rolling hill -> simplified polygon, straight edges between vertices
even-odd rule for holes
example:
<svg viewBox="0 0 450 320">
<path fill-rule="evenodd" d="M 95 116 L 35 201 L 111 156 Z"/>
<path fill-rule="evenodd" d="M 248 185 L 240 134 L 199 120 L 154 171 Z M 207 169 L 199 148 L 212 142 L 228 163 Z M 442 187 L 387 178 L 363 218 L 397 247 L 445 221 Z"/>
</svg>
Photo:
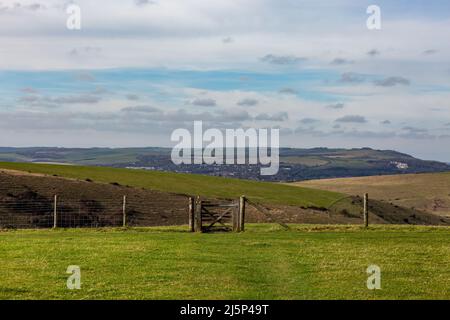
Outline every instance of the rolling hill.
<svg viewBox="0 0 450 320">
<path fill-rule="evenodd" d="M 340 193 L 271 183 L 201 175 L 153 171 L 137 170 L 103 167 L 77 166 L 24 163 L 14 163 L 0 162 L 0 168 L 16 170 L 40 174 L 83 180 L 89 179 L 96 182 L 109 183 L 117 183 L 121 185 L 149 189 L 158 191 L 218 198 L 236 198 L 244 194 L 254 201 L 263 203 L 325 208 L 335 201 L 343 197 Z"/>
<path fill-rule="evenodd" d="M 127 195 L 129 202 L 134 208 L 136 218 L 145 220 L 147 225 L 174 225 L 185 222 L 187 195 L 194 196 L 199 195 L 207 199 L 235 199 L 241 195 L 246 195 L 251 202 L 260 204 L 247 214 L 250 222 L 314 223 L 319 224 L 362 224 L 362 205 L 361 198 L 348 196 L 338 192 L 267 182 L 263 182 L 201 175 L 101 167 L 76 166 L 20 163 L 0 163 L 0 201 L 6 201 L 20 207 L 22 200 L 36 202 L 45 207 L 51 206 L 53 195 L 58 194 L 64 199 L 71 198 L 76 200 L 67 209 L 76 212 L 78 201 L 82 201 L 83 212 L 93 212 L 94 218 L 97 212 L 120 212 L 120 202 L 123 195 Z M 371 223 L 383 224 L 448 225 L 450 220 L 429 213 L 397 206 L 382 201 L 371 201 L 370 216 Z M 92 220 L 92 215 L 88 214 L 83 219 Z"/>
<path fill-rule="evenodd" d="M 450 172 L 444 173 L 420 174 L 394 175 L 350 178 L 330 179 L 304 181 L 291 184 L 303 187 L 308 187 L 331 191 L 340 192 L 353 195 L 361 194 L 368 192 L 371 198 L 382 200 L 401 206 L 425 211 L 442 216 L 450 216 Z"/>
<path fill-rule="evenodd" d="M 0 161 L 50 163 L 95 166 L 105 166 L 123 168 L 136 168 L 172 172 L 204 174 L 214 176 L 226 176 L 254 180 L 291 182 L 303 180 L 344 177 L 367 176 L 377 175 L 415 173 L 438 172 L 450 171 L 450 165 L 441 162 L 420 160 L 409 155 L 389 150 L 376 150 L 368 148 L 354 149 L 330 149 L 326 148 L 298 149 L 284 148 L 280 149 L 280 169 L 277 175 L 271 176 L 260 176 L 260 165 L 207 165 L 203 164 L 193 165 L 176 165 L 172 163 L 170 155 L 171 148 L 93 148 L 87 149 L 65 148 L 0 148 Z"/>
</svg>

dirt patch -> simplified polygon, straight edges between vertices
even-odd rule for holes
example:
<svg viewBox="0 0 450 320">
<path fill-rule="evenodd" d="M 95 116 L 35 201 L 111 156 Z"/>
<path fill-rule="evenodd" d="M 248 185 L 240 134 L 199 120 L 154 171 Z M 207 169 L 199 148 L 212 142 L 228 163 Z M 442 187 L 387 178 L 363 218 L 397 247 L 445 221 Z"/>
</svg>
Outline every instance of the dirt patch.
<svg viewBox="0 0 450 320">
<path fill-rule="evenodd" d="M 54 195 L 58 195 L 58 225 L 62 227 L 85 226 L 114 226 L 122 225 L 123 197 L 126 196 L 126 208 L 128 224 L 132 226 L 146 225 L 151 226 L 180 225 L 187 223 L 187 196 L 167 193 L 118 185 L 104 184 L 39 175 L 13 174 L 2 172 L 0 176 L 0 224 L 3 220 L 3 225 L 23 227 L 29 226 L 48 227 L 53 225 Z"/>
<path fill-rule="evenodd" d="M 0 173 L 2 173 L 15 176 L 36 176 L 43 177 L 48 175 L 46 175 L 37 173 L 33 173 L 22 171 L 15 170 L 9 169 L 2 169 L 1 168 Z"/>
</svg>

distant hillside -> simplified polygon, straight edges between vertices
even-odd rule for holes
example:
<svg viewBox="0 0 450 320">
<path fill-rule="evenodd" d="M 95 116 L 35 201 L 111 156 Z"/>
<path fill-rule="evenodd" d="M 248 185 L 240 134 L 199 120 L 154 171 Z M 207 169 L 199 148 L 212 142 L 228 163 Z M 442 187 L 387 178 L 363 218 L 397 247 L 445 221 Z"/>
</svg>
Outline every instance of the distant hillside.
<svg viewBox="0 0 450 320">
<path fill-rule="evenodd" d="M 450 172 L 445 173 L 421 174 L 396 175 L 365 177 L 333 179 L 315 180 L 290 184 L 305 187 L 318 188 L 324 190 L 339 192 L 354 195 L 360 195 L 363 193 L 368 192 L 371 198 L 385 201 L 400 206 L 426 211 L 437 215 L 450 217 Z"/>
<path fill-rule="evenodd" d="M 316 179 L 412 173 L 422 173 L 450 171 L 450 164 L 433 161 L 426 161 L 415 158 L 409 155 L 389 150 L 375 150 L 367 148 L 357 149 L 331 149 L 325 148 L 303 149 L 294 149 L 284 148 L 280 150 L 280 169 L 278 174 L 274 176 L 260 176 L 260 165 L 174 165 L 170 158 L 171 149 L 165 148 L 120 148 L 116 149 L 104 148 L 79 149 L 73 148 L 0 148 L 0 161 L 51 163 L 80 165 L 109 166 L 123 168 L 138 168 L 150 170 L 201 174 L 258 180 L 262 179 L 270 181 L 295 181 Z"/>
</svg>

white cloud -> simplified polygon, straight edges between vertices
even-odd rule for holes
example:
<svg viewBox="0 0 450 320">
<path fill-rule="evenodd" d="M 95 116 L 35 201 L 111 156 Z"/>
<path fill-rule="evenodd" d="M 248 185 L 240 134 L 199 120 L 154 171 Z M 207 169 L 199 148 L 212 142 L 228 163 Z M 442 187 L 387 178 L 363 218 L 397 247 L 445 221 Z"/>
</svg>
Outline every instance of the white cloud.
<svg viewBox="0 0 450 320">
<path fill-rule="evenodd" d="M 336 96 L 336 101 L 316 101 L 303 96 L 304 83 L 281 84 L 274 92 L 244 89 L 221 91 L 174 87 L 166 88 L 171 101 L 155 101 L 139 91 L 118 98 L 113 91 L 100 97 L 92 93 L 80 94 L 75 93 L 62 97 L 55 93 L 23 92 L 24 98 L 13 107 L 21 111 L 43 111 L 45 103 L 58 106 L 58 112 L 98 114 L 118 113 L 139 97 L 139 106 L 150 106 L 178 115 L 177 109 L 188 106 L 176 103 L 190 101 L 191 113 L 203 114 L 216 122 L 213 112 L 221 112 L 229 120 L 242 120 L 245 124 L 264 125 L 253 120 L 259 115 L 268 121 L 283 113 L 283 127 L 295 129 L 300 119 L 319 119 L 314 125 L 316 132 L 332 132 L 335 120 L 350 115 L 358 115 L 367 119 L 363 143 L 348 137 L 335 138 L 328 136 L 319 143 L 318 136 L 310 141 L 322 145 L 337 143 L 350 146 L 360 143 L 378 145 L 386 126 L 381 123 L 387 119 L 392 123 L 388 130 L 400 123 L 413 127 L 424 127 L 434 135 L 442 134 L 437 129 L 444 119 L 449 117 L 450 81 L 448 70 L 450 63 L 450 43 L 446 41 L 450 27 L 450 18 L 436 19 L 403 15 L 393 12 L 384 15 L 383 28 L 378 32 L 369 32 L 365 26 L 366 14 L 364 6 L 355 1 L 323 1 L 217 0 L 213 1 L 195 0 L 114 0 L 102 1 L 78 0 L 82 13 L 82 31 L 70 31 L 66 29 L 65 1 L 53 0 L 2 0 L 0 6 L 0 69 L 43 70 L 73 69 L 80 70 L 79 80 L 88 83 L 97 80 L 81 70 L 112 68 L 165 68 L 185 70 L 248 70 L 271 74 L 282 71 L 287 74 L 293 71 L 335 71 L 345 75 L 343 81 L 321 78 L 322 83 L 308 89 Z M 354 133 L 352 123 L 344 122 L 338 130 Z M 410 146 L 408 142 L 397 137 L 388 142 L 402 146 Z M 30 86 L 24 82 L 23 88 Z"/>
</svg>

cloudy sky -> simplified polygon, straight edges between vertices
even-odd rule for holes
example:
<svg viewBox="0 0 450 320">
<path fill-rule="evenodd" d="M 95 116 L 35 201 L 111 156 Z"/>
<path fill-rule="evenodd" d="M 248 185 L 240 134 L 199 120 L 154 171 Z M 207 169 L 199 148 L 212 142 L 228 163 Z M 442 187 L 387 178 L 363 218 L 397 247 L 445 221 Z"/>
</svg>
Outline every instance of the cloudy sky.
<svg viewBox="0 0 450 320">
<path fill-rule="evenodd" d="M 77 147 L 104 146 L 171 146 L 170 135 L 174 128 L 192 128 L 193 120 L 203 120 L 206 127 L 227 128 L 252 127 L 281 129 L 281 145 L 293 147 L 369 147 L 402 151 L 427 159 L 450 161 L 450 2 L 445 0 L 415 1 L 311 0 L 128 0 L 78 1 L 0 0 L 0 146 L 54 146 Z M 66 7 L 75 2 L 81 9 L 81 30 L 68 30 Z M 369 30 L 366 25 L 367 7 L 376 3 L 381 9 L 381 30 Z"/>
</svg>

